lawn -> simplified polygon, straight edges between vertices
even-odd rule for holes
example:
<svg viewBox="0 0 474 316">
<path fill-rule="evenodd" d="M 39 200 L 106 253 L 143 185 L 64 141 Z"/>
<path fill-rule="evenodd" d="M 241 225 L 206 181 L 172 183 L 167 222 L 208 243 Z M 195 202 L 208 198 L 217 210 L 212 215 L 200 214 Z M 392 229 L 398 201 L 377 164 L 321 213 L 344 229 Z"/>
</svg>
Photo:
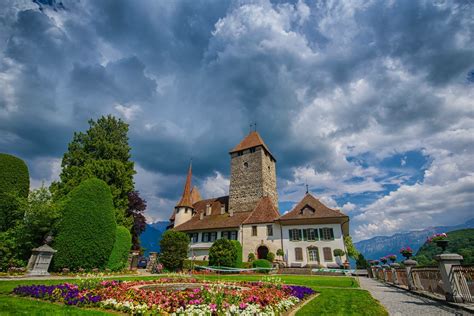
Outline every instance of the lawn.
<svg viewBox="0 0 474 316">
<path fill-rule="evenodd" d="M 293 276 L 285 275 L 280 277 L 285 284 L 301 285 L 310 287 L 319 292 L 321 294 L 311 301 L 298 311 L 297 315 L 389 315 L 382 306 L 374 299 L 370 295 L 367 291 L 360 289 L 358 283 L 355 278 L 347 277 L 311 276 Z M 21 314 L 30 315 L 104 315 L 108 313 L 98 311 L 47 303 L 29 299 L 10 296 L 11 291 L 18 285 L 39 284 L 57 284 L 67 282 L 74 283 L 74 280 L 40 280 L 28 281 L 24 280 L 12 281 L 0 281 L 0 315 L 17 315 Z M 230 281 L 259 280 L 263 277 L 259 275 L 245 275 L 231 276 L 227 275 L 225 276 L 198 276 L 201 278 L 211 280 L 228 280 Z M 125 280 L 152 280 L 158 277 L 138 277 L 130 277 L 114 278 Z"/>
</svg>

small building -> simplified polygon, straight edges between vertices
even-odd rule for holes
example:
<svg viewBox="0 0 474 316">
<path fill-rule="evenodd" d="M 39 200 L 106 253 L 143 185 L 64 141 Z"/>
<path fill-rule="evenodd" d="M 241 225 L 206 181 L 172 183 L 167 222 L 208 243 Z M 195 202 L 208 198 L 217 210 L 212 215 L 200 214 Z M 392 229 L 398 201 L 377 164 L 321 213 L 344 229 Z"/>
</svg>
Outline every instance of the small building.
<svg viewBox="0 0 474 316">
<path fill-rule="evenodd" d="M 239 240 L 242 246 L 244 262 L 252 252 L 256 258 L 265 258 L 269 252 L 276 254 L 279 248 L 283 250 L 284 258 L 277 258 L 283 260 L 287 266 L 302 267 L 318 266 L 329 267 L 344 262 L 348 258 L 334 258 L 333 249 L 346 250 L 343 238 L 349 234 L 349 217 L 341 212 L 327 207 L 311 194 L 307 193 L 297 205 L 288 213 L 281 215 L 278 209 L 278 199 L 276 175 L 276 160 L 258 133 L 254 130 L 230 151 L 231 171 L 229 195 L 207 199 L 202 199 L 197 187 L 192 187 L 192 166 L 190 165 L 181 199 L 175 207 L 170 220 L 170 228 L 188 233 L 191 241 L 189 257 L 201 260 L 207 260 L 209 249 L 215 240 L 221 238 Z"/>
</svg>

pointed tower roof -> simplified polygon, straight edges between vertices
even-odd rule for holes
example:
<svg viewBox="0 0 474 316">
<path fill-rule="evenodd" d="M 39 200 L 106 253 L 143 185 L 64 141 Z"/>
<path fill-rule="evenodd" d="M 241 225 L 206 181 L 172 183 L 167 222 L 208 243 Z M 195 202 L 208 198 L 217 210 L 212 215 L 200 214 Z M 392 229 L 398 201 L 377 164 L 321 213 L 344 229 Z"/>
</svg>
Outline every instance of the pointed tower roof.
<svg viewBox="0 0 474 316">
<path fill-rule="evenodd" d="M 257 131 L 252 131 L 236 146 L 228 153 L 232 153 L 252 148 L 259 146 L 261 146 L 269 153 L 271 157 L 275 160 L 274 156 L 272 154 Z"/>
<path fill-rule="evenodd" d="M 202 198 L 198 189 L 196 186 L 194 186 L 191 191 L 191 198 L 193 205 L 197 202 L 202 200 Z"/>
<path fill-rule="evenodd" d="M 191 193 L 191 189 L 192 169 L 192 163 L 190 163 L 185 185 L 181 200 L 177 203 L 176 207 L 188 207 L 192 208 L 193 203 Z"/>
</svg>

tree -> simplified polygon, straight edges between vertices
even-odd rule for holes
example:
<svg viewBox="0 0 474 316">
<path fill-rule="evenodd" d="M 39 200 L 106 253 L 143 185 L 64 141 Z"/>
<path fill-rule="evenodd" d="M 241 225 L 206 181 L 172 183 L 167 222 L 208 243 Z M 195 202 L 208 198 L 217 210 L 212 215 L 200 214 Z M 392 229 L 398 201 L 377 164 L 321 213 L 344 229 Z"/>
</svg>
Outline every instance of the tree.
<svg viewBox="0 0 474 316">
<path fill-rule="evenodd" d="M 249 253 L 248 256 L 248 262 L 253 262 L 256 258 L 254 253 Z"/>
<path fill-rule="evenodd" d="M 225 238 L 219 239 L 214 242 L 209 250 L 209 265 L 213 266 L 234 267 L 237 261 L 237 250 L 232 241 Z"/>
<path fill-rule="evenodd" d="M 131 230 L 132 238 L 133 250 L 140 250 L 140 242 L 139 237 L 146 228 L 146 220 L 144 214 L 146 207 L 146 201 L 141 198 L 138 191 L 132 191 L 128 193 L 128 202 L 127 217 L 133 217 L 133 225 Z"/>
<path fill-rule="evenodd" d="M 366 269 L 368 265 L 368 264 L 365 258 L 362 254 L 359 254 L 359 255 L 356 260 L 356 268 L 361 269 Z"/>
<path fill-rule="evenodd" d="M 183 261 L 187 258 L 189 243 L 190 241 L 188 235 L 182 232 L 177 231 L 173 230 L 168 230 L 163 233 L 162 238 L 160 242 L 160 248 L 161 252 L 159 256 L 159 259 L 166 269 L 173 271 L 181 270 L 183 267 Z"/>
<path fill-rule="evenodd" d="M 17 197 L 27 198 L 29 191 L 29 173 L 28 168 L 24 161 L 19 158 L 8 154 L 0 153 L 0 231 L 6 231 L 15 225 L 15 221 L 21 218 L 17 209 L 19 208 Z"/>
<path fill-rule="evenodd" d="M 277 250 L 276 255 L 281 257 L 283 260 L 284 253 L 282 249 L 281 248 Z"/>
<path fill-rule="evenodd" d="M 104 181 L 93 178 L 84 181 L 77 187 L 68 194 L 63 217 L 59 227 L 59 232 L 54 247 L 58 251 L 54 258 L 54 266 L 56 270 L 66 267 L 76 271 L 79 268 L 91 269 L 95 268 L 104 269 L 110 256 L 115 241 L 116 229 L 116 225 L 112 197 L 109 187 Z"/>
<path fill-rule="evenodd" d="M 342 257 L 345 253 L 342 249 L 334 249 L 333 252 L 334 256 L 338 257 Z"/>
<path fill-rule="evenodd" d="M 231 240 L 232 244 L 233 243 L 237 256 L 236 255 L 236 260 L 233 267 L 239 268 L 242 267 L 243 258 L 242 257 L 242 247 L 239 241 L 237 240 Z"/>
<path fill-rule="evenodd" d="M 357 259 L 359 255 L 359 253 L 353 244 L 351 236 L 344 236 L 344 242 L 348 256 L 354 259 Z"/>
<path fill-rule="evenodd" d="M 122 226 L 117 226 L 116 235 L 113 249 L 110 256 L 107 264 L 107 268 L 111 269 L 113 271 L 118 271 L 123 270 L 126 266 L 128 261 L 128 257 L 130 250 L 132 246 L 132 237 L 130 233 L 126 227 Z"/>
<path fill-rule="evenodd" d="M 68 150 L 64 155 L 62 161 L 62 170 L 60 176 L 60 181 L 52 184 L 55 199 L 63 198 L 84 180 L 91 178 L 97 178 L 106 182 L 110 188 L 112 195 L 118 224 L 131 228 L 133 219 L 125 215 L 128 207 L 128 195 L 134 188 L 133 177 L 135 173 L 134 164 L 130 159 L 130 147 L 128 143 L 128 124 L 110 115 L 101 117 L 97 121 L 89 120 L 90 128 L 84 133 L 74 133 L 73 139 L 68 146 Z"/>
</svg>

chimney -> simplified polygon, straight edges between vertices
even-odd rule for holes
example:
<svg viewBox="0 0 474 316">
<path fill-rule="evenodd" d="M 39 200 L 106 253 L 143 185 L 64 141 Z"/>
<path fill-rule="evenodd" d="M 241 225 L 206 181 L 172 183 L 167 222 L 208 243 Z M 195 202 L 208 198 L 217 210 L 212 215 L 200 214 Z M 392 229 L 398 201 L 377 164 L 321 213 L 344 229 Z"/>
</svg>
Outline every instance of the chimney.
<svg viewBox="0 0 474 316">
<path fill-rule="evenodd" d="M 208 204 L 206 206 L 206 216 L 210 216 L 211 214 L 211 206 L 212 205 Z"/>
<path fill-rule="evenodd" d="M 229 215 L 231 218 L 234 214 L 233 210 L 229 210 Z"/>
<path fill-rule="evenodd" d="M 221 208 L 220 209 L 220 213 L 221 215 L 225 214 L 225 204 L 221 204 L 220 206 Z"/>
<path fill-rule="evenodd" d="M 204 215 L 203 211 L 201 214 L 200 212 L 200 220 L 203 220 Z"/>
</svg>

